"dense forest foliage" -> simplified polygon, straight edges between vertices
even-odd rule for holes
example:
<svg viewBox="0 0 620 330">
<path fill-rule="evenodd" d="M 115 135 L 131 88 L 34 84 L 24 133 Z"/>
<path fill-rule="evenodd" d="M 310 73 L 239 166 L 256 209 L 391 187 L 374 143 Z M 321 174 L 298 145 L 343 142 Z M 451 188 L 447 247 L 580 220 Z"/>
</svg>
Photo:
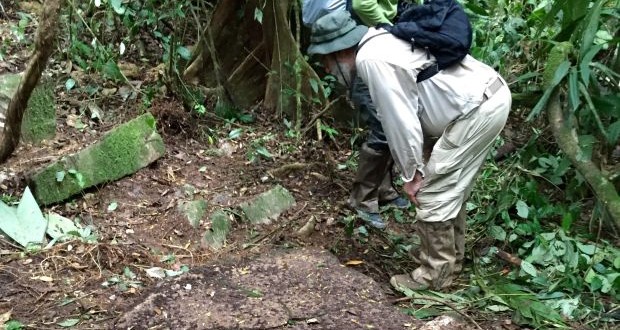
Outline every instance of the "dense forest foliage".
<svg viewBox="0 0 620 330">
<path fill-rule="evenodd" d="M 579 326 L 595 328 L 611 328 L 620 320 L 620 251 L 618 247 L 620 226 L 620 80 L 619 0 L 471 0 L 463 2 L 474 28 L 473 56 L 497 69 L 507 81 L 513 94 L 513 108 L 506 128 L 481 174 L 468 205 L 468 258 L 474 262 L 466 275 L 471 285 L 467 289 L 449 293 L 409 293 L 413 297 L 441 298 L 456 306 L 472 307 L 488 313 L 511 312 L 517 322 L 538 328 Z M 56 40 L 63 54 L 56 54 L 73 67 L 72 71 L 101 77 L 110 84 L 130 86 L 125 93 L 139 99 L 145 112 L 157 98 L 167 94 L 183 102 L 188 118 L 216 117 L 230 129 L 229 136 L 243 134 L 237 123 L 251 126 L 255 116 L 270 118 L 277 130 L 284 131 L 287 139 L 302 144 L 309 140 L 322 140 L 328 145 L 355 146 L 363 132 L 356 121 L 342 121 L 336 115 L 343 108 L 350 112 L 344 92 L 331 76 L 323 76 L 319 62 L 305 54 L 310 31 L 300 23 L 301 0 L 137 1 L 109 0 L 66 0 L 60 11 Z M 34 40 L 26 37 L 26 28 L 36 17 L 20 11 L 20 22 L 12 27 L 13 37 L 0 44 L 0 61 L 8 57 L 14 44 L 33 46 Z M 156 78 L 144 84 L 130 79 L 128 65 L 132 60 L 152 64 Z M 75 75 L 66 75 L 63 81 L 66 92 L 79 87 L 94 97 L 106 89 L 79 85 Z M 248 155 L 248 161 L 272 156 L 260 140 Z M 364 242 L 370 234 L 350 221 L 344 230 Z M 439 314 L 440 310 L 411 306 L 408 311 L 419 318 Z M 409 246 L 395 237 L 394 242 L 405 254 Z M 214 128 L 204 128 L 208 139 L 215 139 Z"/>
</svg>

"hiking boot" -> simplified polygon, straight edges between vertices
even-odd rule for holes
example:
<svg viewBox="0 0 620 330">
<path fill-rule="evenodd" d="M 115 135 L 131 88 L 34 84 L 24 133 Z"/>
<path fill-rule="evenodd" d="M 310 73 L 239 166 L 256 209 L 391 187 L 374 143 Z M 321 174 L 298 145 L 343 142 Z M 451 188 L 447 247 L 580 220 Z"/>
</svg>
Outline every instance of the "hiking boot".
<svg viewBox="0 0 620 330">
<path fill-rule="evenodd" d="M 454 221 L 436 222 L 429 222 L 419 221 L 415 223 L 416 231 L 420 238 L 421 242 L 420 246 L 417 251 L 416 261 L 420 265 L 409 275 L 414 283 L 426 285 L 426 287 L 435 290 L 440 290 L 450 286 L 454 277 L 454 268 L 456 257 L 456 251 L 454 239 Z"/>
<path fill-rule="evenodd" d="M 465 254 L 465 244 L 466 222 L 467 213 L 466 208 L 464 203 L 454 222 L 454 231 L 455 253 L 455 260 L 453 272 L 455 279 L 462 272 Z"/>
<path fill-rule="evenodd" d="M 425 290 L 429 288 L 429 285 L 417 282 L 412 278 L 410 274 L 398 274 L 400 275 L 395 275 L 390 278 L 390 283 L 394 289 L 400 292 L 404 293 L 405 289 L 413 290 L 414 291 Z"/>
<path fill-rule="evenodd" d="M 360 210 L 356 210 L 359 217 L 365 222 L 372 227 L 379 229 L 384 229 L 386 226 L 386 224 L 381 215 L 381 214 L 377 213 L 373 213 L 367 212 Z"/>
<path fill-rule="evenodd" d="M 390 201 L 398 197 L 398 193 L 391 184 L 391 167 L 393 163 L 389 150 L 375 150 L 365 143 L 360 147 L 358 162 L 358 167 L 348 201 L 348 205 L 357 210 L 363 210 L 370 213 L 379 213 L 379 201 L 382 200 Z"/>
<path fill-rule="evenodd" d="M 385 205 L 389 207 L 393 207 L 399 209 L 405 209 L 409 208 L 411 204 L 409 200 L 400 196 L 396 198 L 385 203 Z"/>
</svg>

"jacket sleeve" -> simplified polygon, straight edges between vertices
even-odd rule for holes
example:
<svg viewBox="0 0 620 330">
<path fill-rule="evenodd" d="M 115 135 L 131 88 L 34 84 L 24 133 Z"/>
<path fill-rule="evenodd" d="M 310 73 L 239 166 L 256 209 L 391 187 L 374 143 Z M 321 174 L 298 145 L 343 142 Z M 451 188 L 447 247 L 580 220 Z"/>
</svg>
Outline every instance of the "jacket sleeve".
<svg viewBox="0 0 620 330">
<path fill-rule="evenodd" d="M 396 16 L 398 0 L 352 0 L 352 9 L 362 21 L 365 25 L 372 27 L 376 26 L 379 24 L 391 24 L 391 20 Z"/>
</svg>

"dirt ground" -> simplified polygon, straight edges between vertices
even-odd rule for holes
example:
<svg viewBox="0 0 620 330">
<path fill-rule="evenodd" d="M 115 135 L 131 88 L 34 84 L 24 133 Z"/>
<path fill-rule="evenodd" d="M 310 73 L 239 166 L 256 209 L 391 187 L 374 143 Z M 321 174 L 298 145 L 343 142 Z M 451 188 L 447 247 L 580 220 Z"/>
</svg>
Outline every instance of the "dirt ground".
<svg viewBox="0 0 620 330">
<path fill-rule="evenodd" d="M 318 141 L 305 137 L 298 141 L 285 136 L 281 119 L 262 115 L 260 108 L 254 109 L 255 123 L 247 125 L 233 124 L 212 117 L 191 115 L 179 102 L 163 93 L 145 110 L 141 96 L 127 93 L 127 86 L 108 84 L 95 75 L 88 75 L 76 69 L 66 72 L 70 64 L 59 54 L 48 67 L 44 79 L 56 84 L 57 133 L 55 138 L 40 145 L 22 145 L 7 162 L 0 166 L 0 193 L 4 199 L 14 200 L 22 195 L 27 176 L 58 158 L 77 151 L 95 142 L 107 130 L 146 111 L 152 112 L 158 120 L 158 128 L 166 145 L 166 154 L 153 164 L 130 176 L 89 190 L 71 200 L 44 209 L 78 221 L 92 229 L 95 238 L 89 242 L 77 240 L 56 244 L 51 248 L 36 252 L 25 252 L 8 239 L 0 235 L 0 315 L 34 329 L 74 328 L 79 329 L 111 329 L 131 307 L 144 301 L 163 280 L 148 276 L 146 270 L 155 267 L 181 272 L 196 270 L 220 262 L 230 264 L 231 260 L 254 259 L 283 249 L 292 250 L 309 248 L 332 252 L 344 264 L 375 281 L 383 299 L 390 301 L 402 296 L 389 289 L 389 275 L 413 268 L 413 264 L 397 252 L 393 237 L 407 240 L 411 233 L 410 213 L 397 220 L 392 213 L 387 231 L 371 231 L 366 239 L 348 235 L 343 220 L 352 214 L 344 205 L 355 169 L 338 165 L 346 164 L 352 153 L 348 139 Z M 202 235 L 211 225 L 206 216 L 195 229 L 177 212 L 177 205 L 187 197 L 188 184 L 195 188 L 195 195 L 208 201 L 208 212 L 226 207 L 234 215 L 237 205 L 276 185 L 280 184 L 291 192 L 297 204 L 271 225 L 254 228 L 233 215 L 233 228 L 223 249 L 214 252 L 201 244 Z M 13 55 L 0 66 L 0 73 L 23 71 L 25 50 L 16 48 L 8 51 Z M 157 70 L 137 62 L 138 73 L 133 80 L 145 86 L 159 79 Z M 90 94 L 83 88 L 67 91 L 64 84 L 68 75 L 74 77 L 79 87 L 96 87 L 96 94 Z M 252 163 L 249 156 L 255 151 L 257 140 L 274 156 L 270 159 L 258 156 Z M 102 119 L 91 119 L 88 108 L 95 103 L 103 112 Z M 300 237 L 296 232 L 312 219 L 315 223 L 309 235 Z M 229 139 L 228 132 L 239 127 L 244 130 L 239 138 Z M 1 20 L 0 27 L 7 32 L 9 20 Z M 281 172 L 275 170 L 292 164 L 293 170 Z M 4 6 L 10 18 L 17 19 L 10 7 Z M 85 125 L 75 125 L 80 119 Z M 501 322 L 488 327 L 502 326 Z M 348 131 L 345 123 L 341 130 Z"/>
</svg>

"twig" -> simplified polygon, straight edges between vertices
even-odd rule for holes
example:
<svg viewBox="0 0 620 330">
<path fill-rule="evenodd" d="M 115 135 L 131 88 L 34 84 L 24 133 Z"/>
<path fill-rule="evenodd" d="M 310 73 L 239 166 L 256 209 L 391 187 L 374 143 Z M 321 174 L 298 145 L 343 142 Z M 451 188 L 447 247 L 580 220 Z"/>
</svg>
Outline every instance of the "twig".
<svg viewBox="0 0 620 330">
<path fill-rule="evenodd" d="M 483 329 L 473 318 L 459 310 L 457 307 L 450 303 L 449 302 L 438 299 L 432 297 L 428 297 L 424 296 L 426 297 L 418 297 L 417 299 L 423 299 L 439 303 L 448 307 L 459 314 L 460 315 L 464 317 L 470 322 L 475 325 L 477 329 L 483 330 Z M 404 298 L 399 298 L 392 301 L 392 304 L 396 304 L 402 302 L 414 300 L 417 297 L 402 297 Z M 415 302 L 410 302 L 413 303 Z"/>
<path fill-rule="evenodd" d="M 302 136 L 307 135 L 308 131 L 314 128 L 314 122 L 318 119 L 326 112 L 331 109 L 332 106 L 344 96 L 342 95 L 327 103 L 323 109 L 318 113 L 312 117 L 312 118 L 304 129 L 302 133 Z"/>
<path fill-rule="evenodd" d="M 496 254 L 498 257 L 505 261 L 506 261 L 515 266 L 520 267 L 521 265 L 522 260 L 521 259 L 506 252 L 501 250 L 499 250 Z"/>
<path fill-rule="evenodd" d="M 178 249 L 183 250 L 189 253 L 191 260 L 191 264 L 194 265 L 194 257 L 192 251 L 187 248 L 181 246 L 173 245 L 169 244 L 161 243 L 161 245 L 166 247 Z"/>
<path fill-rule="evenodd" d="M 283 165 L 275 169 L 268 171 L 268 174 L 272 176 L 273 177 L 281 175 L 284 175 L 294 171 L 303 170 L 314 165 L 313 163 L 307 164 L 309 163 L 294 162 L 296 163 L 291 163 Z"/>
<path fill-rule="evenodd" d="M 7 17 L 7 15 L 3 6 L 1 2 L 0 3 L 0 9 L 2 13 L 3 18 L 4 17 Z"/>
</svg>

